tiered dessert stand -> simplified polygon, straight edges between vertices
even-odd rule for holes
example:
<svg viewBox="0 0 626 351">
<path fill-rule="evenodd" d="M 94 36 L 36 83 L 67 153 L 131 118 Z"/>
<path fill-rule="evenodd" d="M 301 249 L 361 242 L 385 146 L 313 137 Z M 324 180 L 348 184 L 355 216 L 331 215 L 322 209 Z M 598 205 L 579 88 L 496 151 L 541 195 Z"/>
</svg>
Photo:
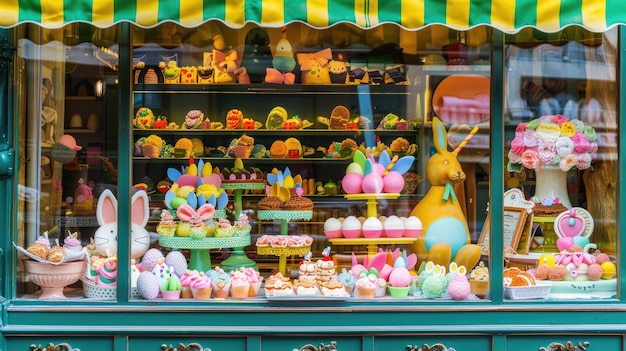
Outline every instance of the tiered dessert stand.
<svg viewBox="0 0 626 351">
<path fill-rule="evenodd" d="M 280 220 L 280 235 L 288 235 L 288 225 L 290 221 L 308 221 L 312 219 L 313 210 L 259 210 L 256 217 L 260 220 Z M 273 255 L 279 257 L 279 272 L 285 276 L 287 276 L 286 262 L 288 256 L 294 255 L 303 256 L 310 251 L 311 247 L 308 244 L 307 246 L 289 247 L 257 246 L 257 253 L 261 255 Z"/>
</svg>

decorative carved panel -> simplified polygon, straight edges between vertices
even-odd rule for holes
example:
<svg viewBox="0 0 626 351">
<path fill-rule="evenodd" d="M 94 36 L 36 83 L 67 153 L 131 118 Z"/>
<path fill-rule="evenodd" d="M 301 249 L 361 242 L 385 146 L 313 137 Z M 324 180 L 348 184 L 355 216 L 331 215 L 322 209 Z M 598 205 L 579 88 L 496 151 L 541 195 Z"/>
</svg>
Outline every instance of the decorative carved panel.
<svg viewBox="0 0 626 351">
<path fill-rule="evenodd" d="M 31 345 L 30 346 L 30 351 L 82 351 L 78 348 L 74 348 L 70 345 L 66 343 L 62 343 L 57 345 L 50 343 L 45 347 L 40 346 L 42 345 L 37 346 L 33 344 Z"/>
<path fill-rule="evenodd" d="M 420 346 L 407 345 L 406 349 L 408 350 L 406 351 L 455 351 L 455 349 L 453 348 L 447 348 L 442 344 L 438 343 L 431 346 L 424 344 L 423 346 L 419 347 Z"/>
<path fill-rule="evenodd" d="M 337 351 L 336 342 L 337 341 L 331 341 L 329 345 L 321 344 L 320 344 L 319 348 L 311 344 L 307 344 L 299 348 L 295 348 L 291 351 Z"/>
<path fill-rule="evenodd" d="M 177 346 L 179 347 L 174 347 L 171 345 L 167 346 L 166 344 L 161 345 L 161 347 L 162 351 L 211 351 L 211 349 L 209 348 L 202 348 L 204 347 L 197 343 L 192 343 L 185 346 L 185 345 L 181 343 Z"/>
<path fill-rule="evenodd" d="M 589 344 L 587 341 L 583 342 L 579 342 L 575 346 L 571 341 L 567 341 L 565 345 L 555 342 L 550 343 L 547 347 L 540 347 L 538 351 L 586 351 Z"/>
</svg>

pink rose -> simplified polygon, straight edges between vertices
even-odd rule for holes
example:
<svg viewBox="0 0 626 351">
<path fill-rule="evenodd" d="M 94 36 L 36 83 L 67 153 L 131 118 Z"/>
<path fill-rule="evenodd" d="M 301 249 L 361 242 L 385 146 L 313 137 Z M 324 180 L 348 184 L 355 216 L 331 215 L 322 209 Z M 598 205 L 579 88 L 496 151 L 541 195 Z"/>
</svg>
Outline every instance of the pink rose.
<svg viewBox="0 0 626 351">
<path fill-rule="evenodd" d="M 529 149 L 525 151 L 521 154 L 522 160 L 522 165 L 526 168 L 530 169 L 534 169 L 538 168 L 541 164 L 537 151 L 534 149 Z"/>
<path fill-rule="evenodd" d="M 527 130 L 524 134 L 524 145 L 528 147 L 532 147 L 537 146 L 539 141 L 537 139 L 534 131 L 532 130 Z"/>
<path fill-rule="evenodd" d="M 511 151 L 516 154 L 520 155 L 524 152 L 525 148 L 523 137 L 519 137 L 517 136 L 512 140 L 511 145 Z"/>
<path fill-rule="evenodd" d="M 546 142 L 540 142 L 537 148 L 538 156 L 541 161 L 548 164 L 552 162 L 554 160 L 556 153 L 556 147 L 554 143 Z"/>
<path fill-rule="evenodd" d="M 511 163 L 516 164 L 522 163 L 521 162 L 521 158 L 520 154 L 516 154 L 513 150 L 510 150 L 508 154 L 508 159 Z"/>
<path fill-rule="evenodd" d="M 523 133 L 526 131 L 526 123 L 520 123 L 516 128 L 516 134 L 520 132 Z"/>
<path fill-rule="evenodd" d="M 569 120 L 566 116 L 558 114 L 553 116 L 552 116 L 551 120 L 552 122 L 557 124 L 560 125 L 563 123 L 568 122 Z"/>
<path fill-rule="evenodd" d="M 580 170 L 588 169 L 591 165 L 592 158 L 590 154 L 586 153 L 583 153 L 578 155 L 576 167 Z"/>
<path fill-rule="evenodd" d="M 581 133 L 576 133 L 571 138 L 574 144 L 574 150 L 579 153 L 586 153 L 590 146 L 590 142 L 589 141 L 585 135 Z"/>
</svg>

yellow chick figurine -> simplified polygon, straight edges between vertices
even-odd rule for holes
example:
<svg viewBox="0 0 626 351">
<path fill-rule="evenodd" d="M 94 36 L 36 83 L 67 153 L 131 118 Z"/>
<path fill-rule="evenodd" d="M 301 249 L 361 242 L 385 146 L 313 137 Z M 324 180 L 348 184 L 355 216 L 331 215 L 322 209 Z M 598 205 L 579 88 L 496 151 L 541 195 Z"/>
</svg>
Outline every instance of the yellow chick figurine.
<svg viewBox="0 0 626 351">
<path fill-rule="evenodd" d="M 294 58 L 293 49 L 290 43 L 286 38 L 286 30 L 284 27 L 281 32 L 282 36 L 280 40 L 278 41 L 272 61 L 273 68 L 267 68 L 265 81 L 268 83 L 281 84 L 293 84 L 295 81 L 295 75 L 291 72 L 295 69 L 296 62 Z"/>
</svg>

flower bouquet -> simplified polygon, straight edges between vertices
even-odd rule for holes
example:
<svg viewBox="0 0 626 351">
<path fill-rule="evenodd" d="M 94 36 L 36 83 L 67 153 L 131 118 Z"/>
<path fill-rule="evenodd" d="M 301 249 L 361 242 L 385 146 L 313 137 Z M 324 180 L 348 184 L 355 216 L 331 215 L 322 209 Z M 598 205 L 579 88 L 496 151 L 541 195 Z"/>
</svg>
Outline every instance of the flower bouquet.
<svg viewBox="0 0 626 351">
<path fill-rule="evenodd" d="M 517 126 L 508 156 L 509 161 L 507 167 L 508 171 L 522 171 L 522 166 L 529 169 L 537 169 L 543 165 L 557 165 L 564 173 L 575 167 L 580 170 L 591 168 L 591 162 L 595 160 L 598 147 L 596 134 L 594 128 L 577 119 L 571 119 L 559 114 L 543 116 L 526 123 L 521 123 Z"/>
<path fill-rule="evenodd" d="M 591 164 L 596 158 L 598 148 L 596 132 L 593 127 L 586 125 L 578 119 L 570 119 L 562 115 L 546 115 L 526 123 L 521 123 L 517 126 L 508 156 L 507 171 L 512 172 L 522 172 L 522 167 L 535 170 L 536 180 L 535 194 L 532 200 L 536 203 L 547 205 L 560 203 L 567 208 L 572 208 L 568 198 L 567 185 L 567 172 L 573 169 L 583 170 L 591 168 Z"/>
</svg>

